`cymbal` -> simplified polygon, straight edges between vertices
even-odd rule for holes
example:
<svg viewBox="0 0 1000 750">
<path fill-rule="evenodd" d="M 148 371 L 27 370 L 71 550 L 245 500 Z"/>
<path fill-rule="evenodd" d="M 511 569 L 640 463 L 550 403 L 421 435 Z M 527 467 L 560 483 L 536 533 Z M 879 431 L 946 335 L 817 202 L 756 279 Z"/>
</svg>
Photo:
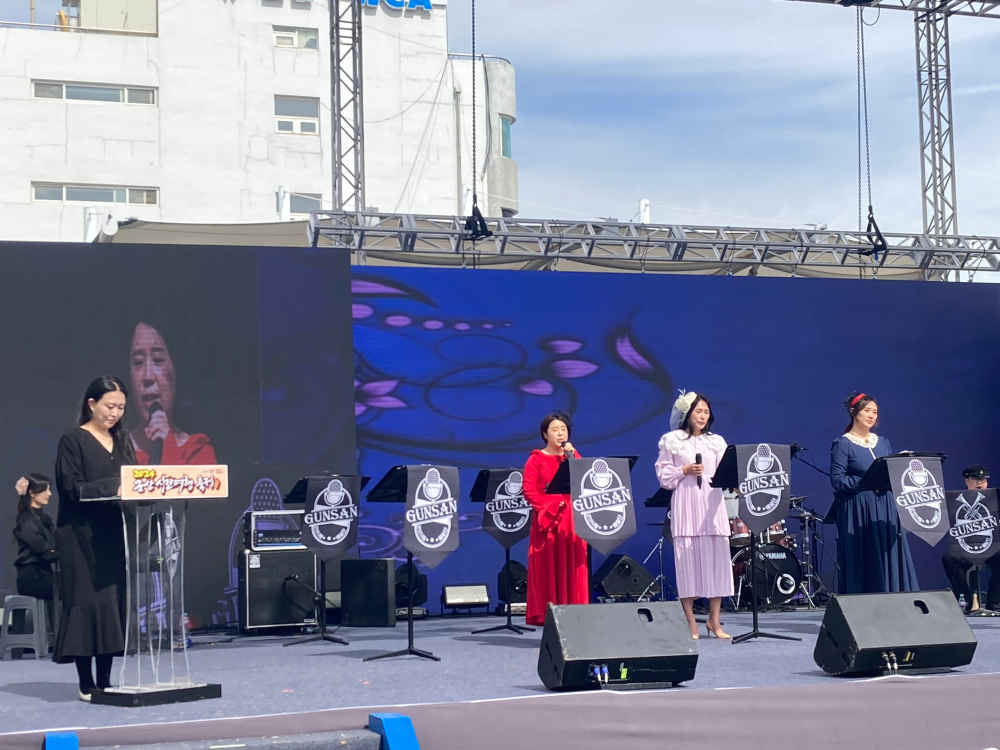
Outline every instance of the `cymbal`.
<svg viewBox="0 0 1000 750">
<path fill-rule="evenodd" d="M 660 522 L 650 523 L 648 522 L 644 525 L 651 527 L 662 527 L 664 524 L 664 522 Z"/>
<path fill-rule="evenodd" d="M 791 504 L 800 503 L 812 496 L 792 496 L 789 501 Z"/>
</svg>

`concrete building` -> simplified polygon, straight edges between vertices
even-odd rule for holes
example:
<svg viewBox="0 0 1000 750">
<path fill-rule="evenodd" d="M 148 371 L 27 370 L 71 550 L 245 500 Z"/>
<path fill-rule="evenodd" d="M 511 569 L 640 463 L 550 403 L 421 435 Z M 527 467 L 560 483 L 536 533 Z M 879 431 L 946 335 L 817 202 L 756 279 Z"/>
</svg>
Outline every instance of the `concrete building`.
<svg viewBox="0 0 1000 750">
<path fill-rule="evenodd" d="M 0 184 L 0 240 L 84 240 L 86 216 L 90 215 L 89 237 L 97 233 L 96 217 L 187 223 L 248 223 L 300 217 L 313 208 L 332 208 L 332 139 L 330 63 L 330 7 L 319 0 L 253 0 L 251 4 L 186 0 L 157 5 L 157 0 L 53 0 L 24 0 L 25 14 L 0 19 L 0 146 L 5 164 Z M 384 210 L 444 214 L 469 213 L 472 177 L 472 60 L 448 51 L 446 2 L 425 0 L 364 0 L 363 19 L 366 204 Z M 517 167 L 511 156 L 510 133 L 516 114 L 513 66 L 503 59 L 486 57 L 477 64 L 478 203 L 486 216 L 517 213 Z"/>
</svg>

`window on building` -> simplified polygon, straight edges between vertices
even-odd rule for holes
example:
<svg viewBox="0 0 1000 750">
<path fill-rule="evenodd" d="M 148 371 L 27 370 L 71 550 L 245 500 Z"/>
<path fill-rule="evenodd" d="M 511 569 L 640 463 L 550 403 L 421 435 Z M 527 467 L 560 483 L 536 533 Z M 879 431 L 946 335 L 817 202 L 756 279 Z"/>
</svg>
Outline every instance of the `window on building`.
<svg viewBox="0 0 1000 750">
<path fill-rule="evenodd" d="M 313 28 L 301 28 L 277 26 L 273 26 L 274 38 L 274 46 L 279 47 L 283 47 L 305 49 L 318 49 L 318 30 Z"/>
<path fill-rule="evenodd" d="M 305 193 L 290 193 L 290 215 L 295 216 L 307 216 L 310 212 L 322 210 L 322 196 L 319 194 Z M 279 193 L 275 192 L 276 204 L 276 212 L 280 212 L 280 198 Z"/>
<path fill-rule="evenodd" d="M 511 130 L 512 120 L 507 117 L 501 116 L 501 156 L 512 159 L 511 136 Z"/>
<path fill-rule="evenodd" d="M 275 106 L 276 130 L 280 133 L 290 133 L 314 135 L 319 133 L 319 99 L 315 98 L 282 96 L 275 95 Z"/>
<path fill-rule="evenodd" d="M 56 99 L 149 105 L 156 105 L 155 89 L 135 87 L 54 82 L 33 81 L 33 96 L 38 99 Z"/>
<path fill-rule="evenodd" d="M 158 190 L 154 188 L 147 188 L 116 186 L 61 184 L 51 183 L 32 183 L 34 201 L 59 202 L 114 203 L 140 205 L 158 205 Z"/>
</svg>

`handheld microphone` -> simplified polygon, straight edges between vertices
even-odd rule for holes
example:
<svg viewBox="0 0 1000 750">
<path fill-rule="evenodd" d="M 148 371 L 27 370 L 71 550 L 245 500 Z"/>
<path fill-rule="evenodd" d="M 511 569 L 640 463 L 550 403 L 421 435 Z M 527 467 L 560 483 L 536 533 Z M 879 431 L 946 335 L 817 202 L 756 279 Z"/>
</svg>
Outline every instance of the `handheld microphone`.
<svg viewBox="0 0 1000 750">
<path fill-rule="evenodd" d="M 564 453 L 567 458 L 575 458 L 575 455 L 565 447 L 568 441 L 563 441 L 560 445 Z"/>
<path fill-rule="evenodd" d="M 702 453 L 696 453 L 695 460 L 695 464 L 702 464 Z M 702 480 L 702 476 L 698 474 L 697 479 L 697 484 L 699 488 L 702 488 L 703 483 Z"/>
<path fill-rule="evenodd" d="M 150 465 L 158 465 L 162 463 L 163 444 L 163 440 L 151 440 L 150 459 Z M 162 405 L 157 401 L 153 401 L 149 407 L 149 415 L 150 419 L 156 412 L 162 411 Z"/>
</svg>

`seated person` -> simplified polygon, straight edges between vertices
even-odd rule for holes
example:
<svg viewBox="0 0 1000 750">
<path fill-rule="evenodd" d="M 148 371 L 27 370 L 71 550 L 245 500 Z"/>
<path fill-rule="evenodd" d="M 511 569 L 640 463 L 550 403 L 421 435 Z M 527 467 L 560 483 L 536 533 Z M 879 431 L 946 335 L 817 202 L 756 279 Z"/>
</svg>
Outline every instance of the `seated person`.
<svg viewBox="0 0 1000 750">
<path fill-rule="evenodd" d="M 969 612 L 975 611 L 980 608 L 977 592 L 973 590 L 969 583 L 970 572 L 975 566 L 967 560 L 956 556 L 950 548 L 943 554 L 942 563 L 950 583 L 950 587 L 957 598 L 964 596 Z M 985 605 L 988 610 L 1000 610 L 1000 553 L 998 553 L 984 563 L 990 570 L 989 586 Z M 963 474 L 967 488 L 971 490 L 980 490 L 987 489 L 990 475 L 984 467 L 977 465 L 964 469 Z"/>
<path fill-rule="evenodd" d="M 44 510 L 52 494 L 50 479 L 39 474 L 33 473 L 18 480 L 15 486 L 19 496 L 15 526 L 13 533 L 14 539 L 18 546 L 18 554 L 14 564 L 17 569 L 16 586 L 17 594 L 51 601 L 53 597 L 53 580 L 52 563 L 57 559 L 54 522 Z"/>
</svg>

